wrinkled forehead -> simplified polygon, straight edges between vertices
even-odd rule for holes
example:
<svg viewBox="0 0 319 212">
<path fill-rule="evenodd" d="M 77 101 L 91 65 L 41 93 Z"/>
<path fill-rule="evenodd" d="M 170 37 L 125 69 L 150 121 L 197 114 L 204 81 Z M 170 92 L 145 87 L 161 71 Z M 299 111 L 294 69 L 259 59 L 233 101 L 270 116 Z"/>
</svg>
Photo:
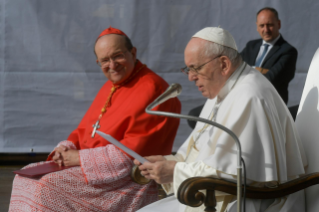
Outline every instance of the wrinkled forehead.
<svg viewBox="0 0 319 212">
<path fill-rule="evenodd" d="M 126 50 L 125 41 L 125 37 L 121 35 L 113 34 L 108 34 L 110 35 L 105 35 L 99 38 L 96 43 L 95 46 L 95 51 L 97 52 L 100 50 L 114 52 L 118 51 L 122 51 Z"/>
</svg>

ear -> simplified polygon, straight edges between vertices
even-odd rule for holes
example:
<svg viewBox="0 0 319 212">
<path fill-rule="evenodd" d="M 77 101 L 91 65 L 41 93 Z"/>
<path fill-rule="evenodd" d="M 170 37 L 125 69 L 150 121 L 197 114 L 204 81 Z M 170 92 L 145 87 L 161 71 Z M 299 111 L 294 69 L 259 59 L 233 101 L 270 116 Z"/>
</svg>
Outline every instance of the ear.
<svg viewBox="0 0 319 212">
<path fill-rule="evenodd" d="M 221 64 L 221 73 L 223 76 L 227 76 L 230 73 L 231 69 L 231 62 L 229 58 L 225 56 L 221 56 L 220 58 Z"/>
<path fill-rule="evenodd" d="M 278 29 L 282 28 L 281 27 L 281 22 L 282 21 L 278 20 Z"/>
<path fill-rule="evenodd" d="M 132 57 L 135 62 L 136 58 L 137 50 L 134 46 L 131 51 Z"/>
</svg>

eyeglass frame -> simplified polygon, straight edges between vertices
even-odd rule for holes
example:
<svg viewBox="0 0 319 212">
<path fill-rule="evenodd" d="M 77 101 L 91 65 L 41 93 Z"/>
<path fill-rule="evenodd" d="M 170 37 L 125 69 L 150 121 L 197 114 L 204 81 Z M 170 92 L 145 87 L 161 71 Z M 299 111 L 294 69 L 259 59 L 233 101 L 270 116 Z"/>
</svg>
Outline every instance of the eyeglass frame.
<svg viewBox="0 0 319 212">
<path fill-rule="evenodd" d="M 111 63 L 112 60 L 114 63 L 118 63 L 119 62 L 115 60 L 117 59 L 112 59 L 115 57 L 121 54 L 124 56 L 123 60 L 124 58 L 125 60 L 125 54 L 130 50 L 126 50 L 121 52 L 120 52 L 116 54 L 113 56 L 109 57 L 109 61 L 104 60 L 101 62 L 98 60 L 96 60 L 97 65 L 98 65 L 102 68 L 109 67 L 109 66 Z M 109 62 L 109 63 L 108 65 L 104 64 L 103 66 L 102 62 Z"/>
<path fill-rule="evenodd" d="M 222 56 L 223 55 L 218 55 L 220 56 L 217 56 L 205 63 L 197 67 L 198 68 L 192 67 L 187 67 L 187 66 L 183 68 L 181 68 L 181 72 L 185 73 L 183 74 L 189 75 L 189 72 L 193 71 L 194 72 L 197 74 L 199 74 L 200 69 L 205 65 L 217 58 Z"/>
</svg>

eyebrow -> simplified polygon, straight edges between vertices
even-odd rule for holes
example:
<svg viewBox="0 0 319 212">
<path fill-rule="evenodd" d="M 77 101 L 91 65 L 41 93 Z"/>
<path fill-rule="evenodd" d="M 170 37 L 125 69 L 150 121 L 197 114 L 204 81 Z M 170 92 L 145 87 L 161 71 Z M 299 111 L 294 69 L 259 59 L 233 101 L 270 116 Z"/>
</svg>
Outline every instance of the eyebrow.
<svg viewBox="0 0 319 212">
<path fill-rule="evenodd" d="M 195 66 L 193 63 L 190 67 L 189 65 L 189 68 L 198 69 L 198 67 L 202 66 L 201 65 L 201 64 Z"/>
<path fill-rule="evenodd" d="M 122 52 L 125 52 L 123 51 L 119 51 L 114 53 L 110 56 L 109 56 L 101 58 L 101 60 L 104 60 L 109 58 L 113 56 Z"/>
<path fill-rule="evenodd" d="M 198 67 L 200 65 L 192 63 L 191 64 L 191 65 L 187 67 Z"/>
<path fill-rule="evenodd" d="M 259 24 L 259 26 L 268 25 L 275 25 L 272 23 L 268 23 L 264 24 Z"/>
</svg>

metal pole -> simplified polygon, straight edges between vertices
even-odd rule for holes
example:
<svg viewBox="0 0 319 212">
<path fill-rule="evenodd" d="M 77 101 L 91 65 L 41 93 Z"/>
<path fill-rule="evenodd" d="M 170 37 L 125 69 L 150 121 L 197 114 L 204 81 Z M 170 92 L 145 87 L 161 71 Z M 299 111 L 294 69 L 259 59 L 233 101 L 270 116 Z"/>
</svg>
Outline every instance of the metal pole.
<svg viewBox="0 0 319 212">
<path fill-rule="evenodd" d="M 157 111 L 153 111 L 149 109 L 151 109 L 157 105 L 156 101 L 155 103 L 151 103 L 146 109 L 145 112 L 154 115 L 160 115 L 164 116 L 190 120 L 204 122 L 204 123 L 212 125 L 220 129 L 221 129 L 230 135 L 234 140 L 237 147 L 237 212 L 241 212 L 241 208 L 242 184 L 242 177 L 241 172 L 242 174 L 241 156 L 242 152 L 241 151 L 241 146 L 238 138 L 232 131 L 225 127 L 224 126 L 212 121 L 198 117 L 186 115 L 167 112 Z"/>
</svg>

